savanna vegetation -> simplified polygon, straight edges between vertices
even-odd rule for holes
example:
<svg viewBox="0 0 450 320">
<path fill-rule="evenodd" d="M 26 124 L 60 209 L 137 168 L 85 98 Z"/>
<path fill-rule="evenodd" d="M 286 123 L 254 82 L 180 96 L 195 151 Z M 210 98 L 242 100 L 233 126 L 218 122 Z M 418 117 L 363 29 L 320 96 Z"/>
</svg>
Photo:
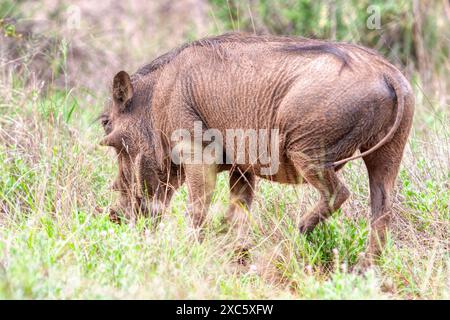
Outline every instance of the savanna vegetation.
<svg viewBox="0 0 450 320">
<path fill-rule="evenodd" d="M 158 299 L 191 298 L 386 299 L 450 299 L 450 121 L 450 4 L 447 0 L 401 1 L 286 0 L 282 1 L 189 0 L 172 2 L 156 1 L 103 2 L 77 1 L 0 1 L 0 299 L 154 298 Z M 109 221 L 108 210 L 116 196 L 109 188 L 117 170 L 114 152 L 97 145 L 103 133 L 97 119 L 108 97 L 113 73 L 123 69 L 131 72 L 168 50 L 186 41 L 227 30 L 296 35 L 360 43 L 378 50 L 404 71 L 413 86 L 416 97 L 416 112 L 412 131 L 396 186 L 393 222 L 385 250 L 375 266 L 362 274 L 353 271 L 358 258 L 364 251 L 368 237 L 369 205 L 368 180 L 362 159 L 349 163 L 341 174 L 352 195 L 339 212 L 307 236 L 298 233 L 298 220 L 316 200 L 317 194 L 307 186 L 283 186 L 259 180 L 256 201 L 252 210 L 252 238 L 255 244 L 245 264 L 237 262 L 233 249 L 233 236 L 222 220 L 229 200 L 226 174 L 220 175 L 203 243 L 194 242 L 184 211 L 187 193 L 185 187 L 178 191 L 160 224 L 142 218 L 131 224 L 118 225 Z M 373 28 L 373 14 L 379 12 L 379 28 Z"/>
</svg>

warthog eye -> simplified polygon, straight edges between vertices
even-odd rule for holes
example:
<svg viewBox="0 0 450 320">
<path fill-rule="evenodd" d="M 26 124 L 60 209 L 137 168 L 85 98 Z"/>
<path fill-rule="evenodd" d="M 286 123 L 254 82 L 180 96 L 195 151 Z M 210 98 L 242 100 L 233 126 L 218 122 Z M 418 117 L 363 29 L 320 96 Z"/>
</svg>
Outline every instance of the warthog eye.
<svg viewBox="0 0 450 320">
<path fill-rule="evenodd" d="M 103 127 L 106 127 L 109 123 L 109 119 L 102 119 L 101 124 L 102 122 Z"/>
<path fill-rule="evenodd" d="M 102 125 L 104 129 L 106 134 L 109 134 L 112 130 L 111 126 L 111 122 L 108 116 L 105 115 L 100 118 L 100 120 Z"/>
</svg>

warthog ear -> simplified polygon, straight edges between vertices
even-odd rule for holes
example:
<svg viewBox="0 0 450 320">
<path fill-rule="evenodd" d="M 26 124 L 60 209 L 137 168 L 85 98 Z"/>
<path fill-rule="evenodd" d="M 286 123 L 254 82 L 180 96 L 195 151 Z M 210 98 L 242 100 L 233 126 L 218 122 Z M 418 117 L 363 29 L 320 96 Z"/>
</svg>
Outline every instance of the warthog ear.
<svg viewBox="0 0 450 320">
<path fill-rule="evenodd" d="M 119 111 L 124 111 L 133 95 L 133 89 L 130 77 L 128 73 L 124 71 L 119 71 L 115 76 L 113 82 L 113 97 L 115 104 L 119 109 Z"/>
</svg>

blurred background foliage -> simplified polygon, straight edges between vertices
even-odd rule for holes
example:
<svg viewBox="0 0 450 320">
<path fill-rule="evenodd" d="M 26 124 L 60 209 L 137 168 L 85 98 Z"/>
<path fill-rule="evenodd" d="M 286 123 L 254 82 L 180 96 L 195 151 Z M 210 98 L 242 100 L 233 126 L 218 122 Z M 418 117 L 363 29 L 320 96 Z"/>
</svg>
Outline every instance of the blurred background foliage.
<svg viewBox="0 0 450 320">
<path fill-rule="evenodd" d="M 58 82 L 71 85 L 77 79 L 88 87 L 94 88 L 114 70 L 126 68 L 135 69 L 168 50 L 188 40 L 232 30 L 307 37 L 359 43 L 379 51 L 411 77 L 417 74 L 425 85 L 437 84 L 440 78 L 449 76 L 450 64 L 450 1 L 446 0 L 282 0 L 278 1 L 260 0 L 185 0 L 173 2 L 165 1 L 130 1 L 126 2 L 106 1 L 99 3 L 84 0 L 72 1 L 56 1 L 52 0 L 32 1 L 22 0 L 18 1 L 0 0 L 1 58 L 10 61 L 27 55 L 27 60 L 38 61 L 37 66 L 29 65 L 29 70 L 47 80 L 58 81 L 60 72 L 64 78 L 69 74 L 73 78 Z M 80 24 L 77 28 L 70 28 L 67 14 L 79 10 Z M 61 44 L 63 40 L 67 49 L 67 70 L 63 70 Z M 373 28 L 374 17 L 379 14 L 379 28 Z"/>
<path fill-rule="evenodd" d="M 379 51 L 391 61 L 401 66 L 407 67 L 409 71 L 416 70 L 420 71 L 421 75 L 428 80 L 444 66 L 448 72 L 449 68 L 450 20 L 450 6 L 449 1 L 429 0 L 396 0 L 392 1 L 374 0 L 286 0 L 280 1 L 258 0 L 243 1 L 229 0 L 209 0 L 215 9 L 211 10 L 217 18 L 219 29 L 235 29 L 258 32 L 288 35 L 298 35 L 306 37 L 359 43 Z M 371 15 L 379 13 L 380 21 L 380 28 L 372 28 Z"/>
</svg>

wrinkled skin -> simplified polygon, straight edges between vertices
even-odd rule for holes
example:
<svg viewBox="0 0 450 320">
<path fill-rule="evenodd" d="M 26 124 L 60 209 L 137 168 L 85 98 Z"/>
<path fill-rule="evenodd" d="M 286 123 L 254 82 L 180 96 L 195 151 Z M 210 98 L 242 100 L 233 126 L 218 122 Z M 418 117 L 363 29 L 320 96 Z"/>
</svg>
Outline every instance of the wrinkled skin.
<svg viewBox="0 0 450 320">
<path fill-rule="evenodd" d="M 248 238 L 248 216 L 254 194 L 256 176 L 282 183 L 310 183 L 320 194 L 320 199 L 316 206 L 302 217 L 299 227 L 301 232 L 308 232 L 339 208 L 351 194 L 335 173 L 359 150 L 368 170 L 372 213 L 371 236 L 366 260 L 369 265 L 381 250 L 391 215 L 391 195 L 411 126 L 414 109 L 414 99 L 410 85 L 399 71 L 376 53 L 355 45 L 294 38 L 264 37 L 241 34 L 228 34 L 205 39 L 178 48 L 160 57 L 131 76 L 122 70 L 113 79 L 112 102 L 101 118 L 106 134 L 102 144 L 113 147 L 118 153 L 119 173 L 113 188 L 121 193 L 118 207 L 110 212 L 113 220 L 121 210 L 128 218 L 140 214 L 155 214 L 169 203 L 173 191 L 186 181 L 189 194 L 188 212 L 194 226 L 200 228 L 205 220 L 218 172 L 228 170 L 230 177 L 230 206 L 226 216 L 228 221 L 238 227 L 238 235 L 243 239 Z M 228 164 L 174 164 L 169 157 L 174 144 L 169 138 L 177 129 L 186 129 L 192 132 L 194 121 L 201 122 L 204 128 L 215 128 L 224 133 L 227 129 L 247 128 L 258 129 L 279 129 L 279 169 L 271 174 L 262 173 L 262 163 Z"/>
<path fill-rule="evenodd" d="M 118 202 L 111 210 L 110 215 L 113 221 L 120 222 L 122 214 L 126 219 L 133 219 L 138 213 L 147 216 L 157 216 L 163 207 L 168 204 L 174 191 L 183 181 L 183 176 L 176 170 L 170 172 L 166 168 L 162 169 L 157 160 L 151 128 L 147 125 L 145 115 L 141 119 L 137 111 L 143 110 L 149 97 L 139 98 L 139 94 L 135 94 L 132 106 L 129 98 L 125 98 L 118 96 L 122 93 L 118 92 L 100 118 L 106 137 L 101 141 L 100 145 L 111 146 L 117 151 L 118 169 L 118 175 L 112 185 L 112 189 L 120 194 Z M 136 111 L 131 113 L 122 108 L 125 99 L 129 99 L 126 106 Z M 126 74 L 121 75 L 128 78 Z"/>
</svg>

